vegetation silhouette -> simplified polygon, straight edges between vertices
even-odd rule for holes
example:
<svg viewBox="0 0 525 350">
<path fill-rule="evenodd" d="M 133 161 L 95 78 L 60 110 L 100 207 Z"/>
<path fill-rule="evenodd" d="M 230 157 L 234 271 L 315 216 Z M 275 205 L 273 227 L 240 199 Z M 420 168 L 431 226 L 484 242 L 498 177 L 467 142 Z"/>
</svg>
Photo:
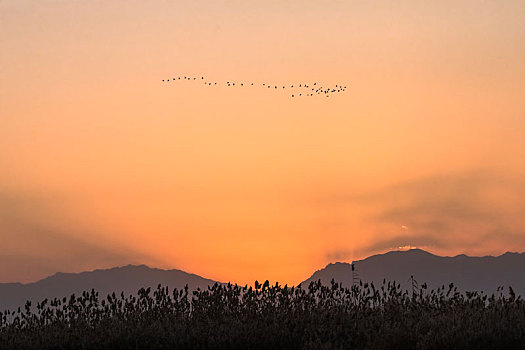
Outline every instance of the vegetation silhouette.
<svg viewBox="0 0 525 350">
<path fill-rule="evenodd" d="M 360 281 L 347 289 L 332 280 L 331 286 L 323 286 L 320 281 L 311 282 L 307 288 L 272 285 L 267 281 L 262 284 L 255 282 L 255 287 L 216 283 L 206 289 L 189 292 L 188 288 L 170 290 L 160 285 L 153 291 L 149 288 L 139 290 L 137 296 L 130 296 L 111 294 L 101 300 L 95 290 L 66 298 L 40 301 L 34 312 L 29 300 L 24 308 L 2 313 L 0 323 L 0 348 L 5 349 L 221 349 L 279 348 L 284 349 L 434 349 L 440 348 L 475 349 L 521 349 L 525 343 L 525 302 L 510 288 L 505 294 L 502 287 L 490 296 L 475 292 L 460 293 L 453 284 L 428 291 L 426 285 L 414 283 L 411 291 L 402 290 L 399 283 L 384 281 L 380 287 Z"/>
</svg>

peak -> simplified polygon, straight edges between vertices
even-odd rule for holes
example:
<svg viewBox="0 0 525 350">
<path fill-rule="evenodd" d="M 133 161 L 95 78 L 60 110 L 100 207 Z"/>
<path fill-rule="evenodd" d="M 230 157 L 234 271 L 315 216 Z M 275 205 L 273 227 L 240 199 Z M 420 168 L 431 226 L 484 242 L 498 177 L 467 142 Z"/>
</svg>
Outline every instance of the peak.
<svg viewBox="0 0 525 350">
<path fill-rule="evenodd" d="M 137 265 L 133 264 L 129 264 L 127 265 L 119 266 L 107 268 L 103 268 L 97 269 L 90 271 L 84 271 L 87 272 L 106 272 L 112 271 L 133 270 L 151 270 L 155 269 L 150 267 L 144 264 Z"/>
<path fill-rule="evenodd" d="M 320 270 L 316 271 L 318 272 L 326 270 L 335 271 L 344 271 L 351 268 L 352 263 L 340 262 L 336 262 L 334 263 L 330 263 Z"/>
<path fill-rule="evenodd" d="M 96 273 L 113 272 L 125 270 L 153 270 L 146 265 L 142 264 L 143 265 L 139 265 L 127 264 L 129 265 L 107 268 L 103 268 L 85 271 L 79 272 L 58 272 L 48 277 L 44 278 L 44 279 L 64 277 L 78 275 L 82 275 Z"/>
<path fill-rule="evenodd" d="M 500 255 L 500 257 L 505 257 L 507 258 L 513 256 L 511 257 L 516 257 L 521 255 L 525 255 L 525 253 L 511 252 L 507 252 L 504 254 Z"/>
<path fill-rule="evenodd" d="M 346 266 L 351 265 L 351 263 L 343 262 L 337 262 L 333 263 L 329 263 L 326 267 L 335 266 L 333 267 L 342 266 Z"/>
<path fill-rule="evenodd" d="M 408 250 L 407 249 L 406 253 L 417 254 L 419 254 L 434 255 L 424 250 L 417 248 L 413 248 Z"/>
<path fill-rule="evenodd" d="M 418 248 L 411 248 L 413 249 L 405 250 L 395 250 L 382 254 L 378 254 L 374 256 L 402 255 L 409 255 L 430 256 L 435 256 L 434 254 Z"/>
<path fill-rule="evenodd" d="M 150 267 L 144 264 L 139 265 L 129 264 L 127 265 L 126 265 L 120 268 L 140 269 L 150 269 Z"/>
</svg>

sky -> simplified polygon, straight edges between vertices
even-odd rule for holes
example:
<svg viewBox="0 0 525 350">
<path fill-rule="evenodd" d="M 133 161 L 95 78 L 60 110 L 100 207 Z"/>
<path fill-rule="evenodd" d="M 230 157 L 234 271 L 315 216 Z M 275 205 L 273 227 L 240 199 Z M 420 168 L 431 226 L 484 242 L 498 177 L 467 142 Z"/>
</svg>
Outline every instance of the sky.
<svg viewBox="0 0 525 350">
<path fill-rule="evenodd" d="M 266 279 L 292 284 L 301 282 L 329 262 L 356 260 L 395 249 L 418 247 L 439 255 L 498 255 L 508 251 L 525 252 L 525 2 L 521 0 L 361 1 L 263 0 L 158 0 L 148 1 L 126 0 L 0 0 L 0 282 L 32 282 L 57 272 L 75 272 L 130 264 L 179 269 L 209 278 L 243 284 Z M 283 84 L 313 83 L 348 86 L 345 92 L 329 97 L 292 98 L 286 93 L 256 88 L 226 87 L 225 81 Z M 222 83 L 211 88 L 195 82 L 162 83 L 162 79 L 183 75 L 201 77 Z"/>
</svg>

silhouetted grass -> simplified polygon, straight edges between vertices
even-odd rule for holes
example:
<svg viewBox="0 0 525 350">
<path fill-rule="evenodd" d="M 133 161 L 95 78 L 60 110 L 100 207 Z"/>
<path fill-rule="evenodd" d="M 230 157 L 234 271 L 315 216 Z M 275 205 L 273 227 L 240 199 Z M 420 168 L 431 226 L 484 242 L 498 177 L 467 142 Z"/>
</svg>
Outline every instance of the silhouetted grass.
<svg viewBox="0 0 525 350">
<path fill-rule="evenodd" d="M 207 289 L 189 293 L 187 289 L 169 291 L 159 285 L 158 290 L 141 289 L 136 296 L 110 295 L 101 300 L 95 290 L 65 299 L 43 300 L 33 312 L 29 301 L 24 309 L 3 313 L 0 322 L 0 349 L 209 349 L 255 349 L 259 348 L 292 349 L 476 349 L 484 348 L 523 349 L 525 345 L 525 302 L 510 289 L 506 296 L 498 289 L 498 294 L 489 296 L 477 293 L 458 293 L 453 285 L 428 291 L 425 285 L 413 288 L 411 292 L 404 291 L 394 282 L 384 282 L 378 289 L 372 284 L 357 284 L 348 290 L 333 281 L 331 287 L 312 282 L 307 288 L 271 286 L 266 282 L 262 285 L 256 282 L 256 288 L 217 284 Z"/>
</svg>

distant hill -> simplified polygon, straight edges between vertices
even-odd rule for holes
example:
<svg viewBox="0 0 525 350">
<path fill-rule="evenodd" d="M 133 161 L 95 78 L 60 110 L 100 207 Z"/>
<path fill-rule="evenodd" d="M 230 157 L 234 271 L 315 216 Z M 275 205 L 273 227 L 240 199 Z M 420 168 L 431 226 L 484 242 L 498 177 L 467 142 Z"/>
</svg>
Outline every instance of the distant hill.
<svg viewBox="0 0 525 350">
<path fill-rule="evenodd" d="M 372 282 L 379 286 L 384 279 L 398 282 L 405 288 L 409 288 L 411 275 L 421 284 L 426 282 L 430 289 L 453 282 L 460 291 L 483 291 L 487 293 L 495 292 L 498 286 L 512 286 L 516 293 L 525 297 L 525 253 L 506 253 L 497 257 L 470 257 L 463 255 L 452 257 L 440 257 L 419 249 L 413 249 L 408 251 L 392 251 L 385 254 L 376 255 L 354 262 L 356 271 L 363 282 Z M 101 299 L 111 292 L 137 295 L 137 291 L 142 287 L 155 289 L 158 284 L 172 288 L 183 288 L 187 283 L 190 290 L 203 289 L 215 283 L 215 281 L 178 270 L 165 270 L 144 266 L 128 265 L 128 266 L 78 273 L 59 273 L 36 282 L 27 284 L 17 283 L 0 283 L 0 310 L 13 309 L 24 305 L 26 300 L 32 300 L 34 305 L 45 298 L 68 297 L 73 293 L 79 295 L 84 291 L 97 290 Z M 320 279 L 322 283 L 329 285 L 332 278 L 346 286 L 351 286 L 352 280 L 351 264 L 338 262 L 330 264 L 315 273 L 301 284 L 306 287 L 311 282 Z"/>
<path fill-rule="evenodd" d="M 145 266 L 128 265 L 128 266 L 78 273 L 59 273 L 36 282 L 27 284 L 15 283 L 0 283 L 0 310 L 11 309 L 24 305 L 26 300 L 32 300 L 33 304 L 46 298 L 51 299 L 57 297 L 69 296 L 74 293 L 78 295 L 85 291 L 95 290 L 99 292 L 99 298 L 105 298 L 107 294 L 114 292 L 136 295 L 139 289 L 143 287 L 149 287 L 156 288 L 158 284 L 170 287 L 170 291 L 174 288 L 183 288 L 187 283 L 190 290 L 203 289 L 215 283 L 215 281 L 174 269 L 169 271 Z"/>
<path fill-rule="evenodd" d="M 435 289 L 443 285 L 448 286 L 451 282 L 461 291 L 482 291 L 489 294 L 495 292 L 498 286 L 512 286 L 516 293 L 525 296 L 525 253 L 506 253 L 500 256 L 471 257 L 464 255 L 460 255 L 453 257 L 445 257 L 437 256 L 420 249 L 414 249 L 406 251 L 393 251 L 383 254 L 371 256 L 363 260 L 354 261 L 356 271 L 363 282 L 373 282 L 376 286 L 382 284 L 383 279 L 399 282 L 403 288 L 410 288 L 410 278 L 412 274 L 420 285 L 426 282 L 430 290 Z M 321 280 L 322 284 L 330 284 L 332 278 L 347 287 L 352 285 L 352 278 L 351 263 L 331 263 L 324 268 L 315 272 L 310 278 L 302 282 L 303 287 L 313 281 Z"/>
</svg>

